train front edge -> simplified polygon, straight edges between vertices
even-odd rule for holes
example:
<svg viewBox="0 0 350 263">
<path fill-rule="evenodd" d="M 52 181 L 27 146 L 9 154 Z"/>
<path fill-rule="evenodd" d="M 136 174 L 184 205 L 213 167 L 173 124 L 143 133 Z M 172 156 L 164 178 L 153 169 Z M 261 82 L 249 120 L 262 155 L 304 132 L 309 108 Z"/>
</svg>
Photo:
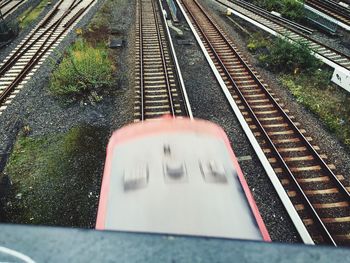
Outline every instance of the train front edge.
<svg viewBox="0 0 350 263">
<path fill-rule="evenodd" d="M 108 145 L 96 225 L 96 229 L 197 236 L 271 241 L 267 230 L 232 149 L 227 136 L 221 127 L 211 122 L 197 119 L 177 118 L 162 118 L 160 119 L 130 124 L 114 132 Z"/>
</svg>

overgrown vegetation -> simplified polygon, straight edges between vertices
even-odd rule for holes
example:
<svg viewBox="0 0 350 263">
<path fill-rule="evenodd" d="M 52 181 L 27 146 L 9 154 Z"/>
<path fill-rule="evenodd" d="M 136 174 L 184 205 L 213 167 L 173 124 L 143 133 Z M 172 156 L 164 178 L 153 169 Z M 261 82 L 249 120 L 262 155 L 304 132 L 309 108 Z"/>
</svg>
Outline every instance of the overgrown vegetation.
<svg viewBox="0 0 350 263">
<path fill-rule="evenodd" d="M 267 47 L 268 51 L 264 57 L 260 57 L 260 61 L 266 63 L 268 67 L 275 71 L 290 72 L 296 73 L 300 71 L 303 72 L 307 72 L 311 73 L 318 69 L 322 65 L 321 61 L 316 58 L 311 54 L 311 50 L 306 43 L 301 41 L 294 43 L 289 43 L 286 39 L 282 38 L 277 38 Z"/>
<path fill-rule="evenodd" d="M 49 88 L 53 94 L 65 97 L 67 101 L 82 100 L 88 100 L 93 103 L 100 100 L 104 89 L 105 89 L 113 85 L 112 76 L 114 66 L 108 54 L 108 49 L 104 43 L 93 46 L 83 39 L 80 39 L 73 44 L 70 48 L 57 69 L 53 72 Z"/>
<path fill-rule="evenodd" d="M 105 3 L 100 9 L 94 17 L 88 27 L 88 30 L 95 31 L 95 32 L 105 27 L 110 24 L 110 21 L 114 20 L 113 19 L 113 12 L 110 11 L 113 10 L 113 1 L 106 1 Z"/>
<path fill-rule="evenodd" d="M 99 10 L 91 21 L 87 29 L 84 33 L 84 37 L 91 43 L 95 43 L 97 39 L 97 41 L 102 41 L 107 42 L 110 36 L 111 30 L 114 36 L 119 35 L 124 35 L 123 26 L 124 20 L 127 20 L 128 13 L 127 10 L 127 6 L 130 6 L 130 0 L 118 0 L 117 6 L 119 10 L 122 10 L 122 15 L 119 17 L 120 23 L 111 24 L 111 21 L 115 21 L 116 13 L 112 11 L 116 8 L 116 4 L 115 0 L 107 0 Z"/>
<path fill-rule="evenodd" d="M 305 15 L 304 12 L 303 0 L 253 0 L 253 3 L 269 11 L 276 11 L 282 14 L 283 16 L 292 20 L 299 21 L 299 22 L 303 20 Z"/>
<path fill-rule="evenodd" d="M 270 43 L 270 41 L 264 37 L 261 33 L 254 33 L 250 38 L 247 45 L 248 49 L 252 52 L 258 52 L 256 51 L 262 52 L 262 49 L 266 49 L 267 47 Z"/>
<path fill-rule="evenodd" d="M 335 133 L 344 144 L 350 147 L 350 95 L 340 88 L 332 85 L 330 81 L 332 73 L 329 69 L 322 65 L 322 63 L 311 54 L 311 50 L 305 43 L 301 42 L 293 44 L 281 38 L 277 38 L 272 41 L 263 37 L 261 34 L 255 34 L 248 42 L 247 46 L 250 51 L 256 54 L 261 64 L 267 68 L 281 75 L 281 81 L 283 86 L 289 89 L 296 99 L 320 118 L 330 130 Z"/>
<path fill-rule="evenodd" d="M 330 84 L 330 72 L 326 71 L 316 71 L 314 75 L 304 74 L 293 76 L 284 76 L 281 78 L 283 86 L 287 87 L 292 93 L 296 97 L 297 101 L 303 104 L 322 119 L 328 128 L 337 135 L 344 144 L 350 147 L 350 96 L 346 91 L 340 90 L 340 87 L 332 87 Z"/>
<path fill-rule="evenodd" d="M 83 126 L 70 129 L 67 133 L 42 137 L 28 137 L 23 134 L 19 137 L 6 167 L 5 173 L 12 181 L 9 194 L 5 203 L 5 218 L 7 222 L 56 225 L 66 226 L 89 227 L 93 226 L 98 199 L 101 170 L 105 153 L 107 129 L 88 126 Z"/>
<path fill-rule="evenodd" d="M 21 15 L 20 14 L 19 22 L 20 28 L 23 29 L 25 28 L 33 22 L 40 14 L 44 9 L 48 3 L 50 1 L 48 0 L 42 0 L 36 7 L 28 9 Z"/>
</svg>

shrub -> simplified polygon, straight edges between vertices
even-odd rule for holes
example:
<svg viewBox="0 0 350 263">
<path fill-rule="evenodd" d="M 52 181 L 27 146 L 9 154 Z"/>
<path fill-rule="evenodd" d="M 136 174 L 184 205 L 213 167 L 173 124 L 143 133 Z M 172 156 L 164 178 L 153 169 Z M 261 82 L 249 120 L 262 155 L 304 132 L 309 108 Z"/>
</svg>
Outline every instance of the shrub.
<svg viewBox="0 0 350 263">
<path fill-rule="evenodd" d="M 103 89 L 112 85 L 112 80 L 113 66 L 112 62 L 108 56 L 108 52 L 106 46 L 100 45 L 93 47 L 84 40 L 78 40 L 69 50 L 67 56 L 62 61 L 56 70 L 53 72 L 49 88 L 52 93 L 56 95 L 63 96 L 71 100 L 84 99 L 88 98 L 91 101 L 96 101 L 100 99 L 100 94 Z"/>
<path fill-rule="evenodd" d="M 276 11 L 280 13 L 285 17 L 294 20 L 298 21 L 302 21 L 304 17 L 305 16 L 304 11 L 303 1 L 295 0 L 254 0 L 254 4 L 255 4 L 270 11 Z"/>
<path fill-rule="evenodd" d="M 269 40 L 263 37 L 261 34 L 257 33 L 251 36 L 248 41 L 247 48 L 252 52 L 260 51 L 266 49 L 269 44 Z"/>
<path fill-rule="evenodd" d="M 300 41 L 296 43 L 291 43 L 286 40 L 281 38 L 277 38 L 272 44 L 269 48 L 269 53 L 266 58 L 266 62 L 270 68 L 276 71 L 288 72 L 292 72 L 297 73 L 298 71 L 311 72 L 315 71 L 319 67 L 321 66 L 321 62 L 311 54 L 311 50 L 306 43 Z"/>
<path fill-rule="evenodd" d="M 295 0 L 285 0 L 281 2 L 283 2 L 283 6 L 281 12 L 282 15 L 292 20 L 301 21 L 304 17 L 305 16 L 304 12 L 304 8 L 303 3 L 300 2 Z"/>
</svg>

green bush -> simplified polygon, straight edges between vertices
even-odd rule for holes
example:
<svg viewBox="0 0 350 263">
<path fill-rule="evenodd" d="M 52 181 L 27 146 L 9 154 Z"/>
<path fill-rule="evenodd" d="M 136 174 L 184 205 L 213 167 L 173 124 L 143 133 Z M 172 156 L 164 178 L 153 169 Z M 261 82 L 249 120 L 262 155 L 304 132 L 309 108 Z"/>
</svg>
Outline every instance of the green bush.
<svg viewBox="0 0 350 263">
<path fill-rule="evenodd" d="M 112 75 L 114 66 L 108 55 L 108 50 L 104 45 L 100 45 L 93 47 L 84 40 L 78 40 L 69 50 L 67 56 L 62 61 L 56 70 L 53 72 L 49 88 L 52 93 L 56 95 L 63 96 L 71 100 L 82 99 L 88 98 L 90 100 L 95 101 L 100 99 L 99 93 L 101 93 L 103 89 L 112 85 Z"/>
<path fill-rule="evenodd" d="M 305 16 L 304 11 L 303 1 L 295 0 L 254 0 L 254 4 L 255 4 L 269 11 L 276 11 L 280 13 L 285 17 L 294 20 L 298 21 L 302 21 L 304 17 Z"/>
<path fill-rule="evenodd" d="M 258 33 L 256 33 L 251 36 L 248 41 L 247 48 L 250 50 L 248 51 L 254 52 L 259 51 L 263 49 L 266 49 L 269 44 L 269 40 L 265 38 L 264 37 L 264 36 Z"/>
<path fill-rule="evenodd" d="M 304 12 L 304 8 L 303 3 L 299 2 L 301 1 L 291 0 L 284 0 L 283 3 L 283 7 L 281 11 L 281 14 L 287 18 L 291 19 L 292 20 L 301 21 L 304 17 L 305 16 Z"/>
<path fill-rule="evenodd" d="M 276 38 L 272 44 L 269 48 L 269 53 L 266 58 L 266 62 L 270 68 L 276 71 L 283 72 L 292 72 L 296 73 L 300 71 L 307 72 L 312 72 L 316 70 L 321 66 L 321 62 L 311 54 L 311 50 L 306 43 L 303 42 L 291 43 L 284 39 L 280 38 Z"/>
</svg>

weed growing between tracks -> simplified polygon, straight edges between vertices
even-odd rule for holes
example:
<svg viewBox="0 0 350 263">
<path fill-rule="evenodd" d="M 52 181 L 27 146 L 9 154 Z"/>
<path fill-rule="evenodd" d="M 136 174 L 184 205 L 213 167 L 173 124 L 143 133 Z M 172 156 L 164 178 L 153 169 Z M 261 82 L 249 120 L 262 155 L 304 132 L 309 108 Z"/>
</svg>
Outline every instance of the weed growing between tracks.
<svg viewBox="0 0 350 263">
<path fill-rule="evenodd" d="M 92 102 L 100 101 L 103 89 L 111 87 L 113 83 L 112 78 L 112 74 L 114 70 L 114 66 L 108 55 L 107 47 L 103 44 L 99 44 L 94 47 L 83 39 L 78 39 L 68 51 L 67 54 L 52 75 L 49 87 L 50 91 L 55 95 L 62 96 L 68 101 L 83 100 L 88 100 Z"/>
<path fill-rule="evenodd" d="M 63 59 L 53 73 L 50 82 L 49 89 L 51 93 L 59 97 L 62 97 L 65 101 L 70 102 L 78 101 L 83 102 L 87 101 L 93 104 L 101 100 L 106 91 L 115 84 L 114 76 L 116 72 L 116 67 L 113 61 L 114 55 L 113 51 L 108 48 L 109 30 L 109 24 L 113 15 L 113 1 L 107 0 L 94 17 L 86 29 L 79 29 L 81 36 L 67 51 Z"/>
<path fill-rule="evenodd" d="M 23 134 L 19 136 L 5 171 L 12 183 L 4 208 L 5 214 L 5 221 L 13 223 L 57 225 L 62 226 L 93 227 L 101 177 L 99 168 L 104 164 L 100 161 L 104 159 L 108 129 L 89 126 L 78 126 L 65 133 L 41 137 L 28 137 Z"/>
<path fill-rule="evenodd" d="M 332 71 L 323 66 L 321 62 L 311 55 L 310 50 L 306 45 L 302 43 L 292 44 L 283 39 L 276 39 L 272 41 L 264 38 L 258 33 L 249 40 L 248 49 L 252 52 L 256 53 L 261 64 L 280 75 L 280 79 L 284 87 L 288 88 L 298 101 L 310 110 L 322 120 L 330 131 L 331 131 L 350 149 L 350 94 L 330 82 Z"/>
</svg>

